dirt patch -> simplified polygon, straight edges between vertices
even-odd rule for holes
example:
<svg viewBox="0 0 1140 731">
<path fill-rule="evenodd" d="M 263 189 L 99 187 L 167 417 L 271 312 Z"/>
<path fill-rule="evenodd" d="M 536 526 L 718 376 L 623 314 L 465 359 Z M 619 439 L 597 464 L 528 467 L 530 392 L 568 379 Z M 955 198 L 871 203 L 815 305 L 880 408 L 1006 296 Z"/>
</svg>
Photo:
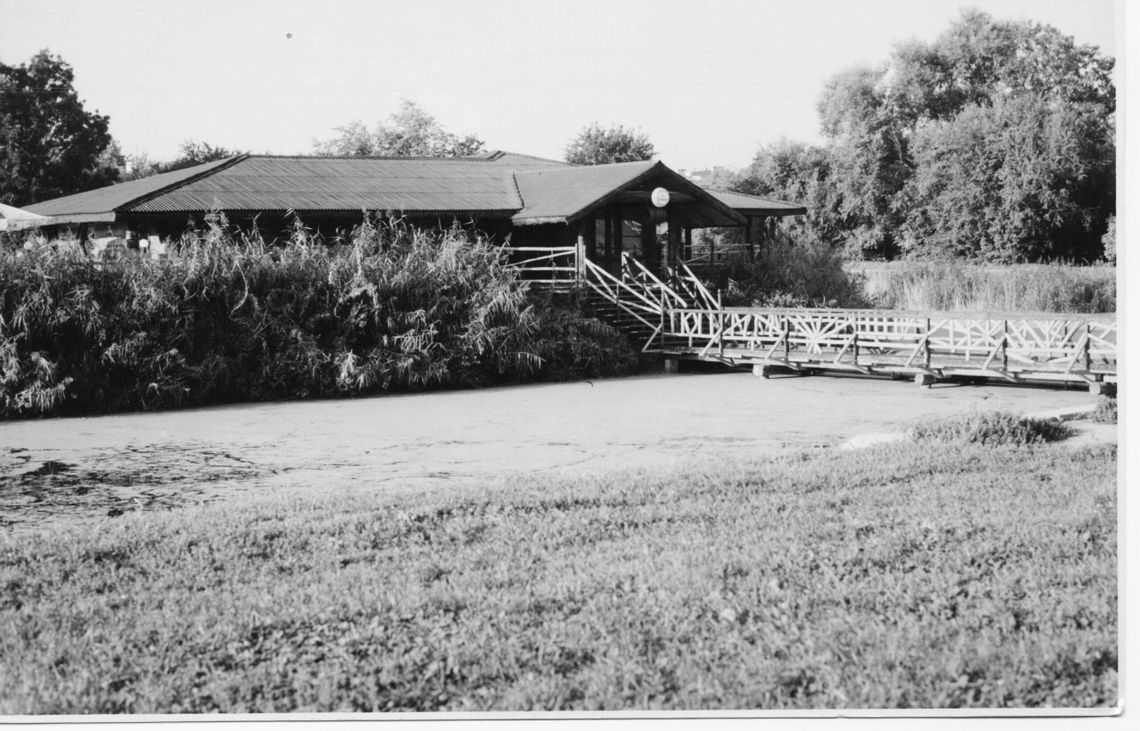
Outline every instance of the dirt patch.
<svg viewBox="0 0 1140 731">
<path fill-rule="evenodd" d="M 102 516 L 114 517 L 141 509 L 167 509 L 193 502 L 203 502 L 220 497 L 219 484 L 245 481 L 275 471 L 238 456 L 206 446 L 149 445 L 82 455 L 75 461 L 35 459 L 27 448 L 12 448 L 0 456 L 0 526 L 6 527 L 79 517 Z"/>
<path fill-rule="evenodd" d="M 108 520 L 132 511 L 167 509 L 236 497 L 366 489 L 390 493 L 427 491 L 510 474 L 573 476 L 632 468 L 670 469 L 698 459 L 725 459 L 833 448 L 860 434 L 904 431 L 914 421 L 991 409 L 1023 413 L 1086 406 L 1096 400 L 1086 393 L 1056 389 L 950 385 L 921 390 L 908 382 L 834 377 L 763 379 L 732 372 L 717 374 L 687 374 L 343 400 L 244 405 L 161 413 L 0 423 L 0 530 L 22 531 L 53 521 Z"/>
</svg>

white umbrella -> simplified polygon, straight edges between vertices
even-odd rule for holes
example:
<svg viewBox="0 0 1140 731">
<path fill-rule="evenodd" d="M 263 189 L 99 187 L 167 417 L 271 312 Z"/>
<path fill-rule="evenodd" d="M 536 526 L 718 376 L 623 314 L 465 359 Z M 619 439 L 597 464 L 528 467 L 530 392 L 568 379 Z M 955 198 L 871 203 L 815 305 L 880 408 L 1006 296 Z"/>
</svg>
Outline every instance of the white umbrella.
<svg viewBox="0 0 1140 731">
<path fill-rule="evenodd" d="M 0 231 L 11 231 L 37 227 L 51 223 L 51 218 L 6 205 L 0 203 Z"/>
</svg>

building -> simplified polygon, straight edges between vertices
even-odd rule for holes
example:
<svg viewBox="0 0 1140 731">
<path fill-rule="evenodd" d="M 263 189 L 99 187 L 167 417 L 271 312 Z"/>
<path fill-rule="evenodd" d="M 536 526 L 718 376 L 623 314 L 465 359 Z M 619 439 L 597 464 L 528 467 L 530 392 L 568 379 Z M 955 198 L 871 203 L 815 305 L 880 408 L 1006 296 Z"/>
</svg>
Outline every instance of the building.
<svg viewBox="0 0 1140 731">
<path fill-rule="evenodd" d="M 567 246 L 581 242 L 589 258 L 611 269 L 626 250 L 652 267 L 682 258 L 691 246 L 693 229 L 744 226 L 746 233 L 757 218 L 805 214 L 803 206 L 739 194 L 706 190 L 657 160 L 582 167 L 519 154 L 496 151 L 465 158 L 318 157 L 242 155 L 30 205 L 26 210 L 50 218 L 52 225 L 72 227 L 81 238 L 127 237 L 127 232 L 154 240 L 177 237 L 190 225 L 198 225 L 210 211 L 221 211 L 238 227 L 256 227 L 269 239 L 291 226 L 294 214 L 308 226 L 329 235 L 352 228 L 368 212 L 401 217 L 419 225 L 446 226 L 456 221 L 516 246 Z"/>
</svg>

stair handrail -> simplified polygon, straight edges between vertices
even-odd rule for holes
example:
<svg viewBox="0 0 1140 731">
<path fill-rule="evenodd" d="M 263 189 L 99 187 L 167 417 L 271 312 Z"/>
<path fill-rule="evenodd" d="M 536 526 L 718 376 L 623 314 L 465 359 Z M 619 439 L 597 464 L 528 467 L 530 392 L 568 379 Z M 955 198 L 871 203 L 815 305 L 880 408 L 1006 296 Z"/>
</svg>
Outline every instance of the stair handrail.
<svg viewBox="0 0 1140 731">
<path fill-rule="evenodd" d="M 695 289 L 697 293 L 708 309 L 716 309 L 720 306 L 717 300 L 698 277 L 694 274 L 690 267 L 684 262 L 678 262 L 683 276 Z"/>
<path fill-rule="evenodd" d="M 631 272 L 631 278 L 640 283 L 649 292 L 655 289 L 671 298 L 674 302 L 674 306 L 678 306 L 682 309 L 691 309 L 691 303 L 658 277 L 642 263 L 624 250 L 621 254 L 622 258 L 623 273 L 628 267 Z M 636 272 L 631 271 L 636 268 Z"/>
<path fill-rule="evenodd" d="M 584 281 L 597 292 L 616 304 L 628 304 L 622 298 L 620 293 L 624 291 L 639 300 L 639 304 L 644 310 L 653 314 L 660 314 L 660 305 L 651 298 L 644 290 L 636 288 L 617 278 L 596 264 L 587 257 L 582 257 L 582 261 L 586 274 Z M 597 282 L 593 281 L 590 275 L 597 278 Z"/>
</svg>

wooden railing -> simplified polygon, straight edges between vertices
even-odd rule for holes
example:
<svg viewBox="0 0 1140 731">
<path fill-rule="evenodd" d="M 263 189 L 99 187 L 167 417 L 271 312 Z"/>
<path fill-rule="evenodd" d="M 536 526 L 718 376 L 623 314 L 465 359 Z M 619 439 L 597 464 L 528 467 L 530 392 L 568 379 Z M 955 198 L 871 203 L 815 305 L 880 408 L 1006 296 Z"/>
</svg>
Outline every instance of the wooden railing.
<svg viewBox="0 0 1140 731">
<path fill-rule="evenodd" d="M 669 350 L 744 364 L 777 365 L 797 370 L 847 370 L 865 373 L 927 373 L 934 376 L 971 375 L 1016 381 L 1043 378 L 1080 381 L 1116 379 L 1116 323 L 1113 315 L 969 315 L 865 310 L 706 308 L 668 310 L 662 336 Z"/>
<path fill-rule="evenodd" d="M 713 360 L 734 365 L 777 366 L 797 371 L 849 371 L 867 374 L 912 374 L 933 379 L 957 376 L 1000 378 L 1009 381 L 1048 380 L 1096 383 L 1116 380 L 1116 323 L 1114 315 L 1040 314 L 976 314 L 811 308 L 726 308 L 685 262 L 660 277 L 624 252 L 618 277 L 587 259 L 580 247 L 516 247 L 508 250 L 526 280 L 546 287 L 589 290 L 653 331 L 641 349 L 669 356 Z"/>
<path fill-rule="evenodd" d="M 577 247 L 552 247 L 534 246 L 512 247 L 505 246 L 501 248 L 508 257 L 509 265 L 517 269 L 521 279 L 536 285 L 552 289 L 570 289 L 578 285 L 580 274 L 580 258 Z"/>
</svg>

